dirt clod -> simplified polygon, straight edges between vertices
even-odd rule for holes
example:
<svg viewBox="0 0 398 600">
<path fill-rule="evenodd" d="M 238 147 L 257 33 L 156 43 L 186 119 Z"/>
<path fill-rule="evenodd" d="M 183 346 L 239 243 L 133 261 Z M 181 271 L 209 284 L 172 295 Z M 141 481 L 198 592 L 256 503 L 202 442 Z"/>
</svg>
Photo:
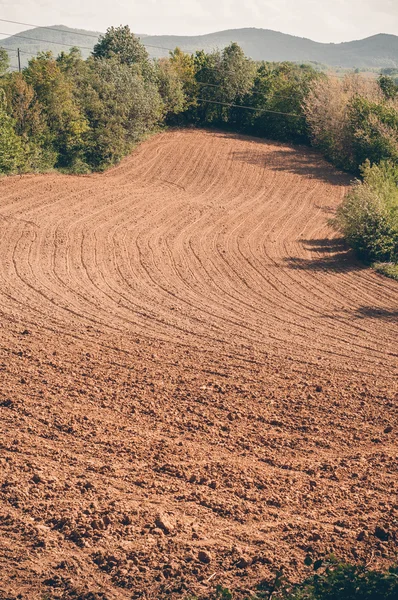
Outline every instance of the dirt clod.
<svg viewBox="0 0 398 600">
<path fill-rule="evenodd" d="M 53 173 L 0 178 L 0 596 L 33 600 L 47 596 L 65 600 L 183 599 L 188 596 L 210 598 L 218 582 L 236 591 L 235 600 L 246 599 L 258 584 L 282 568 L 287 577 L 298 581 L 308 573 L 303 560 L 335 553 L 340 559 L 382 569 L 388 565 L 396 547 L 396 450 L 398 375 L 397 282 L 380 276 L 357 260 L 329 224 L 351 180 L 331 167 L 313 150 L 224 132 L 175 129 L 152 137 L 113 169 L 101 174 L 70 176 Z"/>
<path fill-rule="evenodd" d="M 211 554 L 208 551 L 204 550 L 200 550 L 198 553 L 198 557 L 199 561 L 205 564 L 209 564 L 211 562 L 212 558 Z"/>
</svg>

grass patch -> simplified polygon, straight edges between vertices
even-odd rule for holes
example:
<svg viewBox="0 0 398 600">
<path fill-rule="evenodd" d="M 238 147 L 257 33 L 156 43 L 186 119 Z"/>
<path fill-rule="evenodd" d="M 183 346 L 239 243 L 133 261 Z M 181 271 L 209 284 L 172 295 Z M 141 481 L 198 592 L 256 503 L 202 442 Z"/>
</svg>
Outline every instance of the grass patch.
<svg viewBox="0 0 398 600">
<path fill-rule="evenodd" d="M 382 274 L 390 278 L 394 279 L 398 281 L 398 264 L 389 262 L 385 263 L 379 262 L 375 262 L 372 266 L 377 272 Z"/>
</svg>

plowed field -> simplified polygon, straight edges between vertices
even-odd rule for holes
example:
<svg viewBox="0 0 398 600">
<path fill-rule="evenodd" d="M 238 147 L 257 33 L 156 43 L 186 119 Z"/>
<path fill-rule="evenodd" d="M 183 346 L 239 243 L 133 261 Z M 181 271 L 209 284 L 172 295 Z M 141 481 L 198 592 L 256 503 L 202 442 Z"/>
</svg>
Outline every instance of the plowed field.
<svg viewBox="0 0 398 600">
<path fill-rule="evenodd" d="M 0 598 L 91 600 L 204 596 L 219 583 L 237 589 L 236 598 L 242 598 L 282 566 L 293 579 L 305 573 L 304 558 L 332 551 L 348 561 L 365 560 L 372 566 L 387 564 L 396 543 L 397 503 L 397 466 L 398 284 L 359 264 L 328 223 L 350 182 L 310 150 L 215 132 L 186 130 L 163 133 L 142 144 L 129 158 L 105 174 L 78 177 L 53 174 L 6 178 L 0 181 Z"/>
</svg>

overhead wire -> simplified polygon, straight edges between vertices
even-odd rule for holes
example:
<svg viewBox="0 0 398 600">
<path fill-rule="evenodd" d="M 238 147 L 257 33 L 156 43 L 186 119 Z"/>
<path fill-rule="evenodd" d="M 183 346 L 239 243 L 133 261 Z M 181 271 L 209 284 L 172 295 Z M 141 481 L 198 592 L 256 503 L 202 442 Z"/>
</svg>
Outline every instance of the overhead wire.
<svg viewBox="0 0 398 600">
<path fill-rule="evenodd" d="M 300 118 L 305 118 L 301 115 L 279 111 L 251 107 L 211 100 L 203 98 L 197 98 L 198 101 L 227 106 L 245 109 L 258 112 L 266 112 Z M 35 38 L 28 36 L 22 36 L 18 34 L 7 34 L 0 31 L 0 35 L 7 35 L 21 39 L 27 39 L 31 41 L 42 42 L 58 45 L 71 48 L 71 44 Z M 4 22 L 38 28 L 47 29 L 62 33 L 69 33 L 61 29 L 50 26 L 41 26 L 22 22 L 3 19 L 0 18 L 0 22 Z M 144 46 L 163 50 L 173 52 L 175 49 L 145 43 L 143 40 L 140 40 Z M 222 88 L 223 86 L 219 84 L 214 84 L 200 81 L 196 83 L 205 87 Z M 98 39 L 99 36 L 87 33 L 73 31 L 73 34 L 81 35 L 85 37 L 91 37 Z M 205 70 L 221 71 L 220 67 L 214 67 L 206 65 L 202 68 Z M 294 99 L 294 96 L 287 96 L 278 94 L 274 94 L 279 98 Z M 93 47 L 74 45 L 75 47 L 92 51 Z M 249 94 L 264 94 L 264 92 L 253 90 Z M 34 54 L 20 49 L 21 53 L 34 56 Z M 236 71 L 229 70 L 230 73 L 236 73 Z M 9 49 L 12 51 L 18 51 L 14 49 Z"/>
<path fill-rule="evenodd" d="M 0 22 L 22 25 L 30 27 L 38 28 L 43 29 L 51 29 L 51 30 L 63 33 L 70 33 L 70 32 L 51 26 L 36 25 L 34 24 L 15 21 L 3 19 L 0 18 Z M 94 35 L 89 33 L 84 33 L 80 31 L 73 31 L 73 35 L 81 35 L 85 37 L 89 37 L 98 38 L 98 35 Z M 99 32 L 100 35 L 103 35 L 103 32 Z"/>
<path fill-rule="evenodd" d="M 55 41 L 42 39 L 34 38 L 27 36 L 22 36 L 18 34 L 12 34 L 1 32 L 0 31 L 0 35 L 4 35 L 21 39 L 26 39 L 32 41 L 39 42 L 43 42 L 47 43 L 54 44 L 70 48 L 72 46 L 70 44 L 58 42 Z M 94 48 L 90 47 L 80 46 L 75 46 L 84 49 L 92 50 Z"/>
<path fill-rule="evenodd" d="M 208 103 L 225 106 L 232 108 L 238 108 L 252 111 L 257 112 L 265 112 L 282 115 L 295 117 L 298 118 L 305 118 L 304 115 L 299 115 L 294 113 L 290 113 L 268 109 L 259 108 L 236 104 L 217 101 L 200 98 L 197 98 L 197 101 L 202 101 Z"/>
</svg>

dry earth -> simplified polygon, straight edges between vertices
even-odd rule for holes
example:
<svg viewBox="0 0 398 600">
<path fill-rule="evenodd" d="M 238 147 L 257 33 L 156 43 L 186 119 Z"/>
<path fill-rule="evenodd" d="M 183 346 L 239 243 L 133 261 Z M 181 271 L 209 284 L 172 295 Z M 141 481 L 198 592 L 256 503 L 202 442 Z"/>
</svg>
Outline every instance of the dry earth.
<svg viewBox="0 0 398 600">
<path fill-rule="evenodd" d="M 349 561 L 366 560 L 371 567 L 387 565 L 397 545 L 397 464 L 398 284 L 358 264 L 328 224 L 349 182 L 309 150 L 214 132 L 187 130 L 162 133 L 143 144 L 134 154 L 106 174 L 78 177 L 55 175 L 13 177 L 0 180 L 0 598 L 108 600 L 196 596 L 203 597 L 218 583 L 233 587 L 240 599 L 282 565 L 289 577 L 298 578 L 304 573 L 303 557 L 332 551 Z"/>
</svg>

